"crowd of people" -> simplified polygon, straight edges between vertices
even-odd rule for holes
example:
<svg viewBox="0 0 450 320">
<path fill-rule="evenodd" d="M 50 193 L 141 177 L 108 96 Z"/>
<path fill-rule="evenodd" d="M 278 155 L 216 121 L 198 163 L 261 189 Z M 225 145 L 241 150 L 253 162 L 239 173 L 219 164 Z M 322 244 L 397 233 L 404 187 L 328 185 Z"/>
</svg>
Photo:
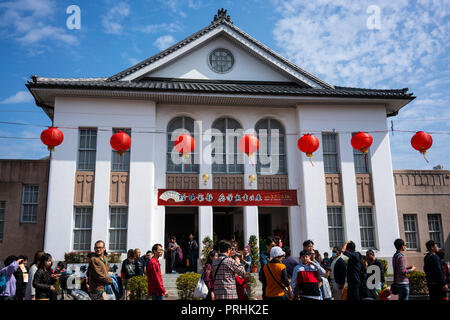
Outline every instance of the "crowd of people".
<svg viewBox="0 0 450 320">
<path fill-rule="evenodd" d="M 367 250 L 364 256 L 356 250 L 355 242 L 349 241 L 342 247 L 333 247 L 331 258 L 324 252 L 323 259 L 318 251 L 314 249 L 314 241 L 306 240 L 303 244 L 303 249 L 299 254 L 299 261 L 292 257 L 289 248 L 283 248 L 279 239 L 269 238 L 265 240 L 265 251 L 260 254 L 259 280 L 263 288 L 262 299 L 267 300 L 340 300 L 389 299 L 391 294 L 398 295 L 398 300 L 409 300 L 409 285 L 408 274 L 416 270 L 415 266 L 407 266 L 405 255 L 406 246 L 402 239 L 395 240 L 394 244 L 396 251 L 392 259 L 394 277 L 390 288 L 386 283 L 383 264 L 376 258 L 373 250 Z M 89 263 L 86 274 L 84 289 L 92 300 L 104 300 L 109 288 L 125 288 L 132 277 L 147 275 L 148 293 L 152 300 L 163 300 L 168 297 L 168 293 L 164 287 L 159 259 L 165 255 L 169 262 L 173 251 L 177 251 L 176 239 L 172 238 L 165 251 L 162 244 L 156 244 L 142 256 L 140 249 L 128 250 L 126 259 L 122 262 L 121 276 L 117 277 L 111 271 L 106 252 L 105 244 L 101 239 L 95 243 L 94 252 L 88 255 Z M 52 269 L 52 255 L 38 250 L 30 267 L 27 266 L 28 258 L 24 256 L 9 256 L 4 261 L 4 267 L 0 271 L 0 300 L 56 300 L 55 282 L 66 272 L 64 263 L 60 262 Z M 250 250 L 248 246 L 239 251 L 237 241 L 220 240 L 216 245 L 217 249 L 210 252 L 202 269 L 203 279 L 208 289 L 206 300 L 246 300 L 251 260 Z M 443 252 L 433 240 L 426 242 L 427 253 L 423 260 L 430 300 L 447 300 L 449 280 L 448 265 L 443 262 Z M 188 237 L 190 249 L 187 253 L 191 268 L 189 272 L 196 272 L 196 265 L 198 245 L 192 234 Z M 378 282 L 368 286 L 368 267 L 379 272 Z M 129 299 L 129 292 L 125 289 L 125 293 L 117 298 Z"/>
<path fill-rule="evenodd" d="M 333 247 L 331 258 L 326 252 L 322 258 L 319 252 L 315 250 L 313 241 L 307 239 L 303 244 L 303 250 L 299 253 L 300 261 L 292 257 L 289 248 L 282 248 L 280 241 L 274 238 L 267 238 L 265 242 L 266 250 L 260 254 L 260 265 L 259 278 L 263 287 L 262 299 L 267 300 L 348 300 L 352 301 L 367 300 L 389 300 L 392 294 L 398 295 L 398 300 L 409 300 L 409 286 L 408 273 L 417 270 L 414 266 L 407 267 L 405 257 L 403 253 L 406 249 L 405 242 L 401 239 L 397 239 L 394 243 L 396 251 L 392 259 L 394 277 L 392 285 L 388 287 L 386 282 L 384 264 L 376 258 L 373 250 L 367 250 L 365 256 L 358 252 L 354 242 L 349 241 L 342 247 Z M 237 249 L 237 245 L 232 241 L 219 241 L 218 246 L 218 251 L 211 251 L 203 269 L 203 278 L 209 290 L 206 300 L 237 299 L 246 300 L 246 284 L 248 277 L 247 262 L 252 260 L 246 260 Z M 430 240 L 426 244 L 428 252 L 424 259 L 424 267 L 430 300 L 447 300 L 449 280 L 448 264 L 443 262 L 443 253 L 434 241 Z M 378 273 L 378 277 L 374 277 L 373 281 L 369 278 L 373 273 L 367 271 L 369 267 Z M 248 257 L 249 248 L 244 248 L 245 256 Z"/>
</svg>

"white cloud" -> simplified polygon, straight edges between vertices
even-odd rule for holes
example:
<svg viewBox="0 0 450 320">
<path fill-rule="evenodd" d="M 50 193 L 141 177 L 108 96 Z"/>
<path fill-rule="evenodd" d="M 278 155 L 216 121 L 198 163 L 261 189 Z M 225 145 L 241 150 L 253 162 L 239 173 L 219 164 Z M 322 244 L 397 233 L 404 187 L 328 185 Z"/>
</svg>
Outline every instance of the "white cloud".
<svg viewBox="0 0 450 320">
<path fill-rule="evenodd" d="M 54 1 L 50 0 L 20 0 L 0 3 L 0 37 L 7 38 L 13 38 L 24 46 L 42 46 L 50 41 L 53 46 L 56 43 L 67 45 L 72 45 L 77 44 L 77 38 L 67 30 L 63 28 L 52 26 L 49 22 L 54 17 L 56 5 Z M 33 53 L 37 52 L 35 49 Z"/>
<path fill-rule="evenodd" d="M 154 43 L 155 46 L 161 51 L 166 49 L 172 45 L 176 42 L 175 38 L 171 35 L 166 35 L 164 36 L 158 37 Z"/>
<path fill-rule="evenodd" d="M 171 24 L 165 23 L 161 23 L 163 24 L 154 24 L 145 26 L 140 29 L 141 32 L 148 33 L 168 32 L 176 32 L 181 31 L 184 29 L 183 28 L 180 24 L 176 23 L 169 23 Z"/>
<path fill-rule="evenodd" d="M 33 100 L 33 98 L 29 91 L 19 91 L 14 95 L 7 98 L 1 101 L 0 104 L 14 104 L 32 102 Z"/>
<path fill-rule="evenodd" d="M 399 115 L 387 121 L 393 120 L 395 129 L 411 131 L 446 132 L 450 131 L 450 99 L 446 93 L 449 88 L 448 53 L 448 34 L 450 34 L 450 21 L 448 17 L 450 0 L 432 1 L 421 0 L 414 2 L 403 0 L 358 1 L 330 0 L 304 1 L 300 0 L 272 0 L 278 16 L 273 32 L 275 40 L 283 55 L 306 70 L 332 84 L 337 85 L 376 88 L 398 88 L 409 87 L 417 98 L 400 111 Z M 434 143 L 428 154 L 430 161 L 429 165 L 410 145 L 410 139 L 414 133 L 398 132 L 391 139 L 391 147 L 394 168 L 430 169 L 437 164 L 443 164 L 445 168 L 450 168 L 448 134 L 433 134 Z M 367 29 L 368 7 L 374 4 L 380 8 L 380 30 Z"/>
<path fill-rule="evenodd" d="M 122 34 L 123 30 L 123 26 L 122 23 L 125 18 L 129 16 L 130 12 L 130 6 L 125 2 L 121 2 L 110 9 L 107 14 L 102 17 L 102 25 L 105 33 L 112 34 Z"/>
<path fill-rule="evenodd" d="M 371 30 L 367 28 L 367 19 L 371 16 L 365 12 L 374 1 L 354 1 L 350 3 L 345 1 L 276 1 L 281 19 L 277 22 L 274 32 L 276 42 L 287 56 L 302 67 L 322 77 L 328 82 L 356 86 L 374 86 L 379 85 L 388 79 L 398 83 L 417 71 L 415 64 L 432 69 L 437 57 L 444 53 L 450 28 L 450 24 L 440 10 L 447 10 L 438 0 L 423 6 L 417 3 L 415 7 L 408 1 L 378 1 L 377 4 L 381 11 L 381 30 Z"/>
</svg>

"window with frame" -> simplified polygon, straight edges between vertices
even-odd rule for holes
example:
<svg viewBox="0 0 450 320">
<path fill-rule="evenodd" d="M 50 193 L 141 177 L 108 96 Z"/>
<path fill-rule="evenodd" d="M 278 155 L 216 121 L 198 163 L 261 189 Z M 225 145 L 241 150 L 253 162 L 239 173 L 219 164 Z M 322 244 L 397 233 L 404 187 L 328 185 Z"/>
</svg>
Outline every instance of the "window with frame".
<svg viewBox="0 0 450 320">
<path fill-rule="evenodd" d="M 428 223 L 430 240 L 432 240 L 437 244 L 439 248 L 441 248 L 443 243 L 442 238 L 442 232 L 441 215 L 439 214 L 428 214 Z"/>
<path fill-rule="evenodd" d="M 170 121 L 167 127 L 167 169 L 166 167 L 167 173 L 199 173 L 199 164 L 195 164 L 194 161 L 197 155 L 195 150 L 190 153 L 190 157 L 186 159 L 180 159 L 180 163 L 175 163 L 172 159 L 172 153 L 175 153 L 176 157 L 180 157 L 178 151 L 174 148 L 175 144 L 176 136 L 172 141 L 172 135 L 176 129 L 181 133 L 187 133 L 194 137 L 195 129 L 194 119 L 188 117 L 182 116 L 174 118 Z"/>
<path fill-rule="evenodd" d="M 372 207 L 358 207 L 359 214 L 360 230 L 361 239 L 361 243 L 362 249 L 376 249 L 375 234 L 375 221 L 374 216 L 372 211 Z"/>
<path fill-rule="evenodd" d="M 287 174 L 285 143 L 285 131 L 281 123 L 277 120 L 270 118 L 260 119 L 256 124 L 255 128 L 258 138 L 260 141 L 260 147 L 256 154 L 256 170 L 257 174 L 261 174 L 261 172 L 268 174 Z M 265 153 L 264 157 L 266 161 L 262 161 L 261 152 Z M 272 163 L 277 160 L 276 164 Z M 275 169 L 279 169 L 276 172 Z"/>
<path fill-rule="evenodd" d="M 327 207 L 328 222 L 329 244 L 331 249 L 336 246 L 341 248 L 345 244 L 344 235 L 344 225 L 343 218 L 342 207 Z"/>
<path fill-rule="evenodd" d="M 84 171 L 95 171 L 96 157 L 97 133 L 97 128 L 79 128 L 79 142 L 78 155 L 77 170 Z"/>
<path fill-rule="evenodd" d="M 78 251 L 85 251 L 90 250 L 91 245 L 92 225 L 92 207 L 74 207 L 74 227 L 73 250 Z"/>
<path fill-rule="evenodd" d="M 113 251 L 126 252 L 127 250 L 127 235 L 128 213 L 128 207 L 110 207 L 110 211 L 109 242 L 109 250 Z"/>
<path fill-rule="evenodd" d="M 239 140 L 242 136 L 237 130 L 242 129 L 241 125 L 236 120 L 229 118 L 218 118 L 212 125 L 212 129 L 220 130 L 220 134 L 213 134 L 212 139 L 212 143 L 214 144 L 215 139 L 221 139 L 222 150 L 217 150 L 213 147 L 212 154 L 212 158 L 219 161 L 213 161 L 212 166 L 212 173 L 217 173 L 240 174 L 244 173 L 244 160 L 243 153 L 238 150 L 238 144 Z"/>
<path fill-rule="evenodd" d="M 112 149 L 111 170 L 111 171 L 116 172 L 128 172 L 130 168 L 130 154 L 131 146 L 128 150 L 127 149 L 121 157 L 116 150 Z M 114 134 L 120 131 L 123 131 L 131 137 L 131 129 L 113 129 L 113 134 Z"/>
<path fill-rule="evenodd" d="M 413 214 L 404 214 L 403 217 L 404 222 L 405 238 L 405 243 L 408 250 L 418 250 L 418 238 L 417 219 L 417 215 Z"/>
<path fill-rule="evenodd" d="M 339 173 L 340 171 L 338 152 L 337 135 L 336 133 L 322 133 L 323 157 L 324 165 L 324 169 L 325 173 Z"/>
<path fill-rule="evenodd" d="M 352 148 L 353 150 L 354 161 L 355 173 L 370 173 L 369 163 L 370 157 L 370 148 L 368 149 L 368 153 L 364 154 L 360 151 L 355 149 L 356 148 Z M 353 136 L 357 133 L 353 133 L 352 136 Z"/>
<path fill-rule="evenodd" d="M 4 201 L 0 201 L 0 243 L 2 243 L 3 242 L 4 234 L 5 213 L 6 203 L 5 201 Z"/>
<path fill-rule="evenodd" d="M 36 223 L 37 221 L 38 208 L 39 196 L 39 185 L 23 185 L 22 199 L 21 214 L 21 220 L 20 218 L 21 223 Z"/>
</svg>

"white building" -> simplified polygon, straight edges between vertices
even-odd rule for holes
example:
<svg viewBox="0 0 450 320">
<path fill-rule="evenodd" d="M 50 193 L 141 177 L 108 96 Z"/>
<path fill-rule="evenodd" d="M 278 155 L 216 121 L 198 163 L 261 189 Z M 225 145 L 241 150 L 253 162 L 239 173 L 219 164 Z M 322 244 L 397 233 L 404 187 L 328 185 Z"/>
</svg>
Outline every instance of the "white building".
<svg viewBox="0 0 450 320">
<path fill-rule="evenodd" d="M 330 247 L 353 239 L 359 251 L 373 247 L 378 257 L 391 257 L 394 251 L 393 242 L 399 235 L 389 139 L 386 117 L 397 115 L 398 110 L 415 98 L 406 89 L 382 90 L 340 87 L 329 84 L 288 61 L 237 28 L 223 11 L 219 11 L 210 25 L 160 53 L 126 70 L 108 78 L 48 78 L 33 76 L 27 86 L 38 104 L 64 133 L 64 142 L 56 148 L 51 162 L 44 250 L 50 252 L 56 260 L 62 260 L 66 252 L 92 250 L 94 242 L 99 239 L 105 240 L 108 251 L 124 251 L 138 247 L 144 252 L 156 243 L 167 243 L 167 236 L 178 235 L 178 241 L 192 231 L 200 241 L 215 232 L 219 238 L 228 238 L 234 232 L 241 232 L 246 244 L 250 235 L 263 237 L 280 233 L 297 258 L 304 240 L 312 239 L 320 252 L 330 251 Z M 257 129 L 279 129 L 281 133 L 277 159 L 271 158 L 272 172 L 261 170 L 260 160 L 255 167 L 235 148 L 224 147 L 229 155 L 224 164 L 210 163 L 212 137 L 201 133 L 210 129 L 241 128 L 247 132 Z M 264 191 L 266 195 L 293 194 L 292 203 L 272 205 L 267 201 L 259 205 L 235 205 L 215 202 L 214 207 L 206 201 L 197 206 L 198 195 L 222 189 L 225 196 L 232 191 L 234 195 L 255 194 Z M 171 157 L 172 148 L 171 131 L 184 128 L 193 134 L 196 142 L 195 151 L 188 164 L 173 164 Z M 132 139 L 131 149 L 119 161 L 109 142 L 114 129 L 128 128 Z M 313 163 L 297 148 L 297 139 L 308 131 L 319 137 L 320 147 L 314 154 Z M 350 144 L 352 132 L 367 131 L 374 138 L 366 161 Z M 187 194 L 197 196 L 193 205 L 164 202 L 160 196 L 166 189 L 178 192 L 190 189 Z M 244 159 L 246 164 L 233 164 L 232 158 Z M 203 180 L 204 174 L 210 175 L 208 180 Z M 265 140 L 261 139 L 261 153 Z"/>
</svg>

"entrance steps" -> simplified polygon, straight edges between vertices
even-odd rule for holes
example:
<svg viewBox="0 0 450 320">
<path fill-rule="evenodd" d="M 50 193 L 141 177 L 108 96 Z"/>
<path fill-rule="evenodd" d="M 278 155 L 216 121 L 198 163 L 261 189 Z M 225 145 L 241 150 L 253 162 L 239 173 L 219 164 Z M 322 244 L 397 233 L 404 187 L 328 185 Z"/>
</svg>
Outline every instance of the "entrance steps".
<svg viewBox="0 0 450 320">
<path fill-rule="evenodd" d="M 165 299 L 170 300 L 175 300 L 179 299 L 178 295 L 178 291 L 176 286 L 176 282 L 177 278 L 182 274 L 164 274 L 162 275 L 163 283 L 164 286 L 169 295 L 170 296 Z M 255 295 L 257 299 L 261 299 L 262 293 L 262 285 L 260 281 L 258 279 L 258 274 L 253 274 L 253 275 L 256 279 L 256 288 Z"/>
</svg>

